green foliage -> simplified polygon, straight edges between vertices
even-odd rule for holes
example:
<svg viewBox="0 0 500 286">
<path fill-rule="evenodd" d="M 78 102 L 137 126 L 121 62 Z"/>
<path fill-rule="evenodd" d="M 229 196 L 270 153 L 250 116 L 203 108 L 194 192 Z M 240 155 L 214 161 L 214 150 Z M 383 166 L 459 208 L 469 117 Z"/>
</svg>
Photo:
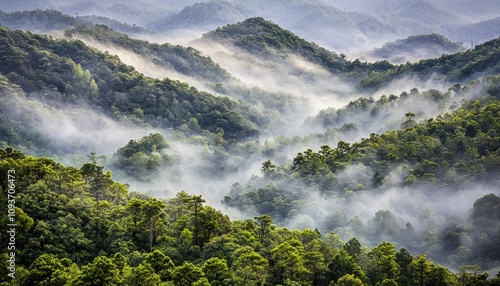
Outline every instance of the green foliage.
<svg viewBox="0 0 500 286">
<path fill-rule="evenodd" d="M 119 148 L 114 157 L 114 161 L 113 165 L 119 170 L 130 176 L 142 181 L 151 181 L 151 179 L 158 175 L 158 171 L 162 168 L 170 165 L 171 159 L 165 151 L 169 146 L 165 138 L 160 133 L 155 133 L 144 137 L 139 140 L 131 140 L 123 147 Z"/>
<path fill-rule="evenodd" d="M 30 285 L 39 285 L 43 286 L 48 285 L 65 285 L 70 282 L 73 277 L 71 277 L 69 272 L 59 259 L 49 254 L 42 254 L 32 263 L 29 269 L 29 274 L 26 279 L 26 283 Z"/>
<path fill-rule="evenodd" d="M 82 267 L 81 275 L 78 279 L 77 285 L 117 285 L 121 285 L 123 279 L 119 276 L 119 272 L 116 266 L 111 259 L 101 256 L 97 256 L 93 262 Z"/>
<path fill-rule="evenodd" d="M 111 172 L 104 169 L 94 153 L 81 168 L 65 167 L 50 159 L 26 156 L 11 148 L 0 149 L 0 176 L 13 168 L 19 176 L 16 212 L 19 280 L 34 285 L 354 285 L 450 285 L 490 282 L 477 266 L 462 267 L 458 276 L 420 255 L 412 256 L 406 249 L 399 249 L 391 242 L 385 242 L 371 249 L 361 246 L 365 238 L 407 239 L 415 249 L 449 254 L 449 262 L 454 265 L 484 258 L 486 264 L 499 260 L 498 197 L 492 194 L 479 199 L 472 208 L 470 230 L 457 224 L 445 230 L 434 229 L 431 213 L 423 213 L 422 218 L 428 224 L 423 237 L 417 240 L 411 223 L 401 228 L 397 217 L 388 210 L 377 211 L 368 225 L 339 211 L 328 216 L 331 229 L 352 228 L 364 239 L 351 238 L 345 245 L 335 233 L 323 235 L 316 230 L 289 230 L 272 224 L 284 222 L 298 212 L 311 190 L 320 190 L 321 199 L 338 198 L 347 200 L 356 192 L 406 186 L 437 191 L 441 187 L 468 187 L 487 182 L 498 185 L 500 107 L 498 100 L 498 76 L 485 79 L 486 88 L 474 82 L 464 88 L 456 84 L 448 92 L 411 90 L 409 94 L 383 96 L 378 100 L 362 97 L 340 110 L 328 109 L 309 122 L 335 128 L 332 134 L 355 132 L 359 128 L 348 120 L 360 111 L 378 116 L 403 105 L 403 101 L 425 99 L 438 105 L 468 89 L 475 89 L 491 97 L 465 104 L 462 108 L 419 124 L 420 113 L 402 110 L 400 121 L 393 124 L 404 130 L 374 134 L 355 143 L 336 140 L 336 147 L 324 145 L 317 151 L 309 149 L 299 153 L 291 162 L 274 164 L 268 159 L 262 165 L 262 176 L 234 186 L 224 201 L 230 206 L 257 212 L 255 220 L 233 221 L 219 211 L 206 205 L 202 196 L 180 192 L 173 199 L 155 199 L 143 194 L 129 193 L 125 185 L 113 181 Z M 181 82 L 147 78 L 109 54 L 96 51 L 77 40 L 61 40 L 0 28 L 0 146 L 15 144 L 30 150 L 32 146 L 40 146 L 40 152 L 57 152 L 54 143 L 31 128 L 36 120 L 30 108 L 22 105 L 22 101 L 59 102 L 63 104 L 85 104 L 117 119 L 129 121 L 139 125 L 178 129 L 189 135 L 202 135 L 218 146 L 210 157 L 215 162 L 227 162 L 228 152 L 245 155 L 258 152 L 270 157 L 293 140 L 279 137 L 274 143 L 235 143 L 258 134 L 254 124 L 267 124 L 266 117 L 259 118 L 243 103 L 201 92 Z M 218 29 L 205 37 L 215 39 L 229 39 L 242 48 L 267 57 L 275 56 L 274 51 L 296 54 L 348 78 L 361 81 L 361 87 L 378 87 L 383 80 L 414 73 L 426 76 L 435 72 L 448 75 L 449 80 L 464 80 L 481 73 L 497 73 L 497 41 L 488 42 L 470 51 L 404 66 L 394 66 L 385 61 L 369 64 L 352 62 L 307 42 L 261 18 L 253 18 L 242 23 Z M 78 27 L 68 33 L 84 34 L 122 46 L 140 54 L 152 54 L 159 63 L 190 75 L 225 81 L 227 74 L 195 50 L 134 40 L 103 26 Z M 152 134 L 137 140 L 132 140 L 115 154 L 113 164 L 124 172 L 147 182 L 160 167 L 169 166 L 168 144 L 161 134 Z M 237 91 L 257 102 L 261 91 L 244 91 L 218 83 L 215 88 L 221 93 Z M 268 106 L 285 112 L 292 99 L 278 94 Z M 9 108 L 23 115 L 19 120 L 26 129 L 13 130 L 14 119 L 7 117 Z M 404 178 L 394 181 L 389 175 L 394 167 L 400 167 Z M 467 248 L 466 239 L 478 241 L 476 248 Z M 0 184 L 3 194 L 9 187 L 3 180 Z M 7 239 L 6 232 L 1 231 L 2 242 Z M 4 228 L 7 217 L 2 215 L 1 221 Z M 8 283 L 4 274 L 0 283 Z M 221 163 L 218 168 L 231 168 Z"/>
<path fill-rule="evenodd" d="M 212 286 L 222 286 L 227 284 L 234 279 L 232 271 L 229 269 L 225 260 L 215 257 L 214 257 L 205 261 L 201 269 Z"/>
<path fill-rule="evenodd" d="M 198 282 L 204 278 L 204 273 L 196 266 L 188 262 L 186 262 L 181 265 L 175 268 L 173 275 L 173 279 L 174 285 L 178 286 L 189 285 L 194 285 Z"/>
<path fill-rule="evenodd" d="M 269 262 L 263 257 L 258 253 L 256 253 L 251 247 L 247 246 L 236 250 L 235 254 L 237 258 L 235 260 L 233 266 L 237 281 L 237 285 L 263 285 L 267 279 L 269 275 L 268 269 L 269 267 Z"/>
<path fill-rule="evenodd" d="M 426 34 L 422 35 L 414 35 L 407 38 L 384 44 L 381 48 L 373 50 L 373 54 L 379 57 L 391 60 L 391 59 L 398 60 L 398 56 L 403 58 L 408 57 L 420 56 L 423 58 L 439 57 L 443 54 L 449 54 L 458 52 L 464 50 L 463 46 L 459 43 L 452 42 L 443 36 L 438 34 Z M 421 50 L 427 51 L 423 55 L 418 52 Z"/>
<path fill-rule="evenodd" d="M 337 283 L 334 285 L 341 286 L 362 286 L 364 285 L 362 281 L 358 278 L 351 274 L 347 274 L 338 279 Z"/>
<path fill-rule="evenodd" d="M 436 59 L 422 60 L 414 64 L 408 63 L 401 65 L 393 65 L 386 60 L 373 63 L 363 63 L 358 59 L 351 61 L 346 60 L 343 56 L 320 47 L 316 44 L 306 41 L 279 26 L 260 17 L 248 19 L 239 23 L 224 26 L 204 35 L 205 39 L 218 41 L 224 43 L 230 43 L 242 49 L 266 58 L 287 55 L 292 53 L 324 67 L 331 72 L 355 83 L 362 90 L 377 89 L 392 80 L 412 75 L 424 80 L 436 75 L 450 82 L 464 82 L 471 79 L 476 79 L 485 75 L 497 75 L 499 71 L 498 63 L 500 39 L 495 39 L 477 46 L 473 49 L 448 55 L 444 55 Z M 433 45 L 438 45 L 451 52 L 463 49 L 458 44 L 454 44 L 448 41 L 441 36 L 434 34 L 430 35 L 416 36 L 405 41 L 410 42 L 429 42 Z M 391 45 L 403 46 L 406 44 L 399 42 Z M 394 47 L 390 46 L 385 48 L 394 49 Z"/>
</svg>

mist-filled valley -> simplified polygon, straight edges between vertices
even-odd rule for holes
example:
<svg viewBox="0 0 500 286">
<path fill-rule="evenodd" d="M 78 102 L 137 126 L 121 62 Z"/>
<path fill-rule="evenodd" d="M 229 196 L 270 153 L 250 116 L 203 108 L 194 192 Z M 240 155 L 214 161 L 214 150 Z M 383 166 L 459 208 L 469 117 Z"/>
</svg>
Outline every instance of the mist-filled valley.
<svg viewBox="0 0 500 286">
<path fill-rule="evenodd" d="M 500 278 L 500 88 L 500 34 L 496 1 L 483 1 L 483 7 L 464 0 L 454 6 L 441 1 L 298 1 L 183 1 L 140 1 L 85 1 L 6 1 L 0 4 L 0 161 L 2 197 L 2 246 L 9 250 L 3 253 L 2 285 L 498 285 Z"/>
</svg>

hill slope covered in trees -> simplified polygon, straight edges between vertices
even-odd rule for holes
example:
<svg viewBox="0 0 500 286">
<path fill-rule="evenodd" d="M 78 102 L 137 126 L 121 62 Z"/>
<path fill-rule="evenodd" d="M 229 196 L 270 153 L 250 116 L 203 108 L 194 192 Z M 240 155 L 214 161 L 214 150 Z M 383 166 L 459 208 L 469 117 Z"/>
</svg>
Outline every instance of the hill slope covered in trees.
<svg viewBox="0 0 500 286">
<path fill-rule="evenodd" d="M 49 37 L 1 28 L 0 32 L 2 36 L 0 71 L 9 83 L 17 85 L 25 94 L 27 98 L 67 105 L 88 104 L 117 119 L 126 118 L 137 124 L 147 124 L 153 126 L 167 128 L 177 128 L 190 122 L 193 128 L 223 134 L 226 139 L 242 139 L 249 136 L 254 136 L 258 133 L 253 124 L 243 117 L 246 112 L 239 103 L 199 91 L 183 83 L 167 79 L 159 80 L 146 77 L 136 71 L 133 67 L 124 65 L 118 58 L 91 48 L 79 41 L 71 40 L 55 40 Z M 5 93 L 4 98 L 8 99 L 9 95 Z M 10 145 L 15 143 L 7 141 Z"/>
<path fill-rule="evenodd" d="M 395 285 L 419 285 L 419 280 L 434 285 L 457 285 L 458 281 L 497 286 L 498 278 L 488 279 L 487 273 L 480 273 L 477 268 L 461 268 L 458 274 L 428 260 L 425 255 L 411 255 L 405 248 L 397 248 L 393 243 L 385 242 L 371 248 L 363 247 L 355 237 L 344 243 L 335 233 L 321 234 L 317 231 L 308 229 L 294 231 L 274 225 L 270 216 L 265 215 L 242 221 L 233 221 L 215 209 L 205 205 L 202 197 L 180 192 L 175 198 L 160 200 L 136 193 L 129 193 L 124 185 L 113 181 L 109 172 L 105 173 L 93 160 L 80 168 L 66 167 L 49 159 L 26 156 L 8 147 L 0 150 L 0 174 L 14 174 L 12 183 L 1 182 L 2 194 L 10 188 L 16 188 L 16 272 L 9 272 L 7 254 L 2 254 L 2 273 L 0 280 L 3 285 L 135 285 L 276 285 L 284 283 L 323 285 Z M 474 205 L 472 216 L 477 225 L 488 226 L 483 220 L 490 210 L 498 209 L 500 198 L 492 194 L 479 199 Z M 2 230 L 2 242 L 7 240 L 7 232 Z M 14 273 L 15 278 L 8 277 L 7 273 Z M 6 204 L 6 196 L 2 196 L 1 201 Z M 4 214 L 2 222 L 8 218 Z"/>
</svg>

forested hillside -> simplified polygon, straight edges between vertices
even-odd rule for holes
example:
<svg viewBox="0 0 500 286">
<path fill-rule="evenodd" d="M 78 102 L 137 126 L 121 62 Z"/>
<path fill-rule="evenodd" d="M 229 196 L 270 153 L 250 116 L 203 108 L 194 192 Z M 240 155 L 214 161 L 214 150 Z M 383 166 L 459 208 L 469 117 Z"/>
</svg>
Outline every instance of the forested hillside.
<svg viewBox="0 0 500 286">
<path fill-rule="evenodd" d="M 370 70 L 384 72 L 393 66 L 387 62 L 382 62 L 371 65 L 358 61 L 354 62 L 348 61 L 342 56 L 322 48 L 316 44 L 312 43 L 300 38 L 291 32 L 283 29 L 277 25 L 260 17 L 248 19 L 240 23 L 227 25 L 205 34 L 203 39 L 230 44 L 256 55 L 264 57 L 281 57 L 290 53 L 303 57 L 311 62 L 324 67 L 334 74 L 350 76 L 351 71 L 355 80 L 367 74 Z"/>
<path fill-rule="evenodd" d="M 474 47 L 473 49 L 448 55 L 443 55 L 439 58 L 423 60 L 412 64 L 393 65 L 386 60 L 373 63 L 362 62 L 358 59 L 350 61 L 343 56 L 327 50 L 313 43 L 304 40 L 289 31 L 282 29 L 277 25 L 262 18 L 251 18 L 242 22 L 224 26 L 204 35 L 204 39 L 230 44 L 256 55 L 267 58 L 282 57 L 286 55 L 293 54 L 303 57 L 309 61 L 325 68 L 333 74 L 341 76 L 355 84 L 362 90 L 373 90 L 389 84 L 394 80 L 403 78 L 407 76 L 416 76 L 421 80 L 428 80 L 436 76 L 452 84 L 458 82 L 463 84 L 472 79 L 477 79 L 489 75 L 499 74 L 498 59 L 500 58 L 498 44 L 500 39 L 495 39 Z"/>
<path fill-rule="evenodd" d="M 105 25 L 121 32 L 135 35 L 139 34 L 144 35 L 151 35 L 155 33 L 139 26 L 126 24 L 107 17 L 97 16 L 89 16 L 73 17 L 56 10 L 52 10 L 47 10 L 18 11 L 8 12 L 0 11 L 0 24 L 11 28 L 29 31 L 44 32 L 54 32 L 66 30 L 81 25 L 91 25 L 98 24 Z"/>
<path fill-rule="evenodd" d="M 451 54 L 465 50 L 462 44 L 453 42 L 441 35 L 437 34 L 429 34 L 423 35 L 411 36 L 405 39 L 398 40 L 384 44 L 381 48 L 374 49 L 370 54 L 378 58 L 386 59 L 393 63 L 405 63 L 408 61 L 412 61 L 416 59 L 431 58 L 435 58 L 445 54 Z"/>
<path fill-rule="evenodd" d="M 89 26 L 80 25 L 75 28 L 66 31 L 67 36 L 87 37 L 97 41 L 101 44 L 107 44 L 126 49 L 143 56 L 152 62 L 166 68 L 170 68 L 182 74 L 214 83 L 230 80 L 231 76 L 226 71 L 222 69 L 208 57 L 203 56 L 200 52 L 190 47 L 186 48 L 179 45 L 174 46 L 167 43 L 161 45 L 133 39 L 124 34 L 118 33 L 103 25 Z"/>
<path fill-rule="evenodd" d="M 25 92 L 27 97 L 67 104 L 88 104 L 100 109 L 117 119 L 126 118 L 136 123 L 166 128 L 177 128 L 184 124 L 192 123 L 192 131 L 203 130 L 223 134 L 226 139 L 241 139 L 258 134 L 253 124 L 244 118 L 245 112 L 241 105 L 226 98 L 217 97 L 197 90 L 183 83 L 166 79 L 161 80 L 148 78 L 137 72 L 133 67 L 124 65 L 118 58 L 91 48 L 77 40 L 55 40 L 49 37 L 1 28 L 0 72 L 13 84 L 17 85 Z"/>
<path fill-rule="evenodd" d="M 11 188 L 16 188 L 16 264 L 15 279 L 9 278 L 8 255 L 3 252 L 2 285 L 269 285 L 289 284 L 294 285 L 419 285 L 424 281 L 430 285 L 456 285 L 461 282 L 485 285 L 499 285 L 498 277 L 488 279 L 488 275 L 473 267 L 462 267 L 457 275 L 447 269 L 428 260 L 425 255 L 413 255 L 404 248 L 396 247 L 392 242 L 385 242 L 371 248 L 361 245 L 355 237 L 344 243 L 335 233 L 321 233 L 312 229 L 292 230 L 275 226 L 269 214 L 242 221 L 232 221 L 220 212 L 204 204 L 204 198 L 181 192 L 174 198 L 162 200 L 137 193 L 129 193 L 124 185 L 113 181 L 110 172 L 105 172 L 93 161 L 86 163 L 80 168 L 66 167 L 49 159 L 30 157 L 10 148 L 0 149 L 0 174 L 15 174 L 11 182 L 1 181 L 2 193 Z M 475 201 L 471 216 L 476 226 L 487 230 L 492 226 L 489 219 L 498 213 L 500 198 L 492 194 Z M 6 241 L 8 234 L 2 230 L 2 241 Z M 2 196 L 1 203 L 7 204 L 6 196 Z M 4 226 L 8 216 L 4 214 L 2 220 Z M 499 254 L 491 251 L 490 256 Z"/>
<path fill-rule="evenodd" d="M 465 82 L 472 79 L 478 79 L 485 76 L 498 74 L 500 71 L 499 61 L 500 57 L 500 37 L 484 43 L 466 51 L 448 55 L 443 55 L 439 58 L 422 60 L 413 64 L 409 64 L 399 65 L 382 73 L 373 73 L 368 77 L 360 82 L 360 86 L 364 88 L 376 88 L 396 78 L 401 78 L 405 76 L 415 75 L 424 80 L 429 79 L 436 76 L 448 82 Z"/>
</svg>

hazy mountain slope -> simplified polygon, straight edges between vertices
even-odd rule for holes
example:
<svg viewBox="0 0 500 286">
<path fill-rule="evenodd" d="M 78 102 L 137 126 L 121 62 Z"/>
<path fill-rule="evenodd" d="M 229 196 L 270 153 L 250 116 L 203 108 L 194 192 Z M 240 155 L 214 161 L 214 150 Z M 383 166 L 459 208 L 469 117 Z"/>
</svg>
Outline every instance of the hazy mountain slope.
<svg viewBox="0 0 500 286">
<path fill-rule="evenodd" d="M 492 19 L 487 20 L 476 23 L 467 24 L 462 26 L 452 26 L 447 29 L 447 35 L 452 39 L 456 41 L 460 41 L 465 43 L 465 45 L 482 43 L 490 39 L 500 36 L 500 16 Z"/>
<path fill-rule="evenodd" d="M 203 35 L 202 41 L 210 41 L 233 45 L 252 54 L 271 61 L 279 61 L 280 57 L 285 57 L 290 54 L 294 54 L 323 67 L 331 73 L 349 80 L 363 89 L 368 89 L 378 88 L 383 85 L 388 85 L 393 79 L 400 79 L 405 76 L 416 76 L 422 80 L 428 80 L 434 75 L 453 84 L 457 82 L 464 83 L 471 79 L 476 79 L 488 75 L 493 75 L 498 73 L 500 54 L 499 46 L 500 38 L 478 45 L 475 49 L 448 55 L 444 55 L 436 59 L 422 60 L 416 63 L 395 66 L 386 61 L 381 61 L 373 63 L 364 63 L 358 60 L 350 61 L 313 43 L 304 40 L 275 24 L 262 18 L 251 18 L 239 23 L 225 26 Z M 425 38 L 428 40 L 442 42 L 442 45 L 448 45 L 442 38 L 430 36 Z M 416 38 L 410 38 L 411 42 Z"/>
<path fill-rule="evenodd" d="M 302 37 L 331 49 L 343 52 L 362 49 L 367 45 L 381 45 L 386 41 L 418 34 L 440 33 L 457 41 L 470 41 L 456 38 L 463 26 L 465 34 L 469 23 L 452 13 L 439 8 L 427 1 L 380 1 L 345 4 L 338 2 L 327 1 L 328 3 L 317 1 L 266 1 L 254 0 L 252 1 L 210 1 L 187 7 L 177 14 L 166 17 L 152 26 L 157 30 L 184 29 L 204 30 L 213 29 L 219 26 L 240 21 L 250 17 L 263 17 L 270 20 Z M 488 28 L 489 23 L 476 23 L 475 30 L 483 30 L 481 37 L 481 42 L 500 36 Z"/>
<path fill-rule="evenodd" d="M 90 16 L 94 15 L 107 17 L 131 24 L 136 24 L 144 26 L 145 23 L 157 17 L 163 17 L 167 14 L 180 9 L 177 2 L 171 1 L 166 2 L 164 1 L 144 0 L 138 1 L 90 1 L 65 1 L 53 0 L 45 1 L 31 0 L 23 1 L 7 0 L 0 2 L 0 10 L 9 11 L 19 11 L 41 9 L 41 10 L 52 9 L 60 11 L 70 15 L 85 16 Z M 189 2 L 183 2 L 187 5 Z M 168 4 L 174 4 L 174 7 Z"/>
<path fill-rule="evenodd" d="M 8 1 L 0 2 L 0 10 L 56 9 L 72 15 L 88 16 L 93 15 L 109 17 L 130 24 L 137 24 L 160 33 L 178 37 L 185 36 L 187 31 L 198 33 L 231 23 L 242 21 L 247 18 L 260 16 L 272 21 L 302 37 L 339 52 L 366 50 L 366 46 L 381 46 L 384 42 L 419 34 L 439 33 L 456 41 L 468 42 L 472 40 L 482 42 L 500 36 L 488 22 L 479 22 L 496 16 L 492 11 L 498 10 L 498 3 L 492 0 L 482 0 L 481 5 L 471 0 L 460 0 L 455 10 L 441 1 L 423 1 L 419 0 L 405 1 L 397 0 L 361 1 L 348 1 L 290 0 L 264 1 L 260 0 L 244 1 L 209 1 L 201 2 L 191 1 L 179 3 L 172 1 L 109 1 L 102 3 L 87 1 L 79 1 L 68 3 L 57 1 L 19 1 Z M 469 24 L 474 24 L 475 35 L 459 37 L 463 25 L 463 34 L 468 35 Z M 468 7 L 472 15 L 483 15 L 475 19 L 467 16 Z M 473 6 L 483 6 L 478 8 Z M 457 12 L 458 16 L 452 12 Z"/>
<path fill-rule="evenodd" d="M 400 21 L 404 23 L 410 20 L 414 20 L 416 24 L 421 25 L 450 23 L 455 23 L 459 20 L 457 16 L 452 13 L 450 13 L 448 9 L 442 9 L 433 3 L 439 1 L 406 0 L 376 0 L 367 2 L 362 0 L 343 1 L 337 0 L 324 0 L 332 6 L 351 11 L 369 14 L 369 15 L 389 18 L 393 17 L 395 18 L 400 17 Z M 468 0 L 464 0 L 471 3 L 474 1 Z"/>
<path fill-rule="evenodd" d="M 412 21 L 416 23 L 422 24 L 428 26 L 426 27 L 440 28 L 445 25 L 457 24 L 460 22 L 458 17 L 448 11 L 439 9 L 427 1 L 417 0 L 412 0 L 408 1 L 401 1 L 396 5 L 393 4 L 390 11 L 392 17 L 397 17 L 405 21 Z"/>
<path fill-rule="evenodd" d="M 262 162 L 261 176 L 256 176 L 245 182 L 233 185 L 230 193 L 225 198 L 225 204 L 247 210 L 251 208 L 255 215 L 268 214 L 293 226 L 313 225 L 323 231 L 333 230 L 347 237 L 355 236 L 376 243 L 389 240 L 395 241 L 414 251 L 425 251 L 429 248 L 424 235 L 430 228 L 417 220 L 418 214 L 425 211 L 443 215 L 434 226 L 442 242 L 448 241 L 444 234 L 459 223 L 446 220 L 453 213 L 461 218 L 468 212 L 460 208 L 448 209 L 444 205 L 454 206 L 458 203 L 476 198 L 494 190 L 499 183 L 500 165 L 498 115 L 500 111 L 498 85 L 500 78 L 496 76 L 487 80 L 481 84 L 475 83 L 465 88 L 464 92 L 475 91 L 485 96 L 481 101 L 470 102 L 454 113 L 422 121 L 418 125 L 412 118 L 415 114 L 407 113 L 406 129 L 378 134 L 372 133 L 369 137 L 353 143 L 339 142 L 336 147 L 321 146 L 317 152 L 309 149 L 299 153 L 289 162 L 279 165 L 269 161 Z M 433 259 L 447 262 L 453 265 L 459 265 L 465 262 L 456 257 L 464 245 L 458 243 L 441 247 L 436 246 L 435 252 L 427 254 Z M 466 260 L 481 264 L 484 257 L 499 261 L 499 252 L 489 253 L 485 249 L 491 246 L 490 241 L 477 242 L 467 245 L 472 251 Z M 370 219 L 362 220 L 368 213 L 383 216 L 388 215 L 394 218 L 391 230 L 374 230 L 379 226 Z M 349 110 L 343 110 L 337 114 L 340 118 Z M 476 236 L 480 234 L 470 229 L 469 235 Z M 400 100 L 412 100 L 413 94 Z M 468 220 L 457 219 L 463 224 Z M 382 105 L 392 105 L 386 101 Z"/>
<path fill-rule="evenodd" d="M 386 59 L 394 63 L 404 63 L 407 61 L 411 61 L 428 58 L 435 58 L 440 56 L 443 54 L 450 54 L 465 50 L 465 48 L 459 43 L 452 42 L 443 36 L 438 34 L 429 34 L 425 35 L 417 35 L 384 44 L 381 48 L 377 48 L 371 51 L 370 55 L 379 59 Z"/>
<path fill-rule="evenodd" d="M 301 36 L 332 48 L 345 50 L 348 46 L 356 46 L 370 38 L 374 39 L 381 36 L 393 36 L 396 31 L 395 27 L 370 16 L 340 11 L 319 1 L 266 1 L 255 0 L 251 1 L 211 1 L 187 7 L 177 14 L 167 17 L 163 20 L 157 22 L 154 26 L 156 30 L 182 29 L 209 30 L 230 23 L 238 22 L 250 17 L 264 17 Z"/>
<path fill-rule="evenodd" d="M 212 29 L 218 26 L 243 20 L 251 15 L 257 14 L 256 10 L 252 8 L 243 12 L 231 2 L 227 1 L 211 1 L 209 2 L 200 2 L 191 6 L 187 6 L 178 13 L 167 17 L 156 22 L 152 26 L 156 30 L 186 29 L 207 30 Z"/>
<path fill-rule="evenodd" d="M 467 263 L 471 257 L 479 255 L 494 264 L 499 252 L 496 246 L 499 236 L 494 230 L 498 228 L 500 215 L 500 197 L 492 193 L 464 202 L 462 208 L 471 210 L 462 220 L 453 216 L 442 229 L 439 215 L 429 210 L 422 212 L 420 224 L 428 226 L 421 231 L 418 223 L 400 227 L 400 218 L 385 209 L 374 214 L 366 225 L 358 218 L 347 221 L 345 214 L 338 212 L 328 218 L 332 223 L 356 226 L 358 231 L 386 237 L 384 242 L 371 245 L 363 242 L 363 237 L 352 237 L 343 241 L 336 232 L 320 232 L 317 228 L 291 229 L 276 225 L 276 221 L 268 215 L 242 220 L 230 218 L 205 202 L 206 197 L 191 195 L 183 190 L 170 198 L 159 199 L 136 191 L 119 182 L 93 160 L 78 168 L 65 166 L 50 159 L 27 156 L 11 148 L 0 149 L 0 172 L 12 180 L 2 182 L 0 188 L 11 190 L 13 185 L 20 190 L 15 194 L 16 210 L 16 275 L 0 277 L 1 284 L 55 285 L 104 284 L 95 282 L 104 281 L 109 285 L 265 285 L 306 284 L 324 286 L 336 284 L 353 285 L 418 285 L 418 276 L 433 285 L 497 285 L 500 279 L 484 273 L 476 266 L 468 266 L 476 272 L 457 272 L 435 263 L 431 257 L 439 253 L 452 253 L 446 264 Z M 415 252 L 413 248 L 403 248 L 400 243 L 388 241 L 387 237 L 398 237 L 430 247 L 432 251 Z M 8 239 L 10 230 L 4 225 L 0 235 L 3 242 Z M 472 247 L 470 242 L 478 238 L 479 249 Z M 395 278 L 390 280 L 384 277 L 387 271 Z M 10 196 L 2 199 L 2 203 L 11 203 Z M 290 271 L 282 265 L 289 265 L 298 271 Z M 458 246 L 461 252 L 453 252 Z M 451 195 L 448 202 L 456 199 Z"/>
<path fill-rule="evenodd" d="M 456 14 L 470 22 L 477 22 L 482 20 L 486 20 L 492 18 L 498 17 L 498 12 L 500 9 L 500 2 L 495 0 L 457 0 L 453 1 L 431 0 L 427 0 L 437 7 L 443 10 L 446 10 Z"/>
<path fill-rule="evenodd" d="M 97 16 L 73 17 L 56 10 L 36 10 L 28 11 L 24 11 L 4 12 L 0 10 L 0 24 L 8 27 L 12 29 L 18 29 L 27 31 L 44 33 L 61 31 L 81 25 L 87 25 L 102 24 L 108 26 L 113 29 L 131 35 L 139 34 L 144 35 L 151 35 L 155 33 L 139 26 L 126 24 L 110 18 Z"/>
<path fill-rule="evenodd" d="M 105 26 L 99 25 L 97 26 L 79 26 L 66 32 L 66 35 L 81 37 L 94 40 L 102 44 L 117 48 L 122 48 L 128 50 L 144 57 L 153 63 L 166 68 L 174 70 L 185 75 L 204 80 L 213 83 L 229 80 L 231 77 L 227 72 L 221 68 L 209 58 L 202 55 L 201 52 L 194 49 L 166 43 L 162 44 L 151 43 L 147 41 L 133 39 L 124 34 L 116 32 Z"/>
<path fill-rule="evenodd" d="M 393 67 L 388 63 L 378 63 L 370 65 L 358 61 L 354 62 L 347 61 L 344 57 L 305 40 L 273 23 L 260 17 L 256 18 L 250 18 L 242 22 L 225 26 L 217 29 L 204 35 L 201 41 L 212 41 L 223 44 L 227 43 L 242 49 L 255 55 L 270 59 L 283 57 L 292 54 L 302 57 L 312 63 L 317 64 L 334 74 L 338 75 L 353 76 L 355 79 L 371 70 L 381 71 L 383 72 Z M 349 74 L 356 69 L 357 73 Z"/>
<path fill-rule="evenodd" d="M 421 60 L 417 63 L 401 65 L 395 67 L 382 74 L 373 74 L 365 78 L 361 81 L 360 86 L 367 88 L 379 87 L 397 78 L 414 75 L 423 80 L 429 79 L 433 76 L 451 83 L 456 82 L 463 83 L 472 79 L 477 79 L 489 75 L 495 75 L 500 73 L 500 37 L 477 46 L 473 49 L 449 55 L 444 55 L 438 58 L 434 59 Z"/>
</svg>

